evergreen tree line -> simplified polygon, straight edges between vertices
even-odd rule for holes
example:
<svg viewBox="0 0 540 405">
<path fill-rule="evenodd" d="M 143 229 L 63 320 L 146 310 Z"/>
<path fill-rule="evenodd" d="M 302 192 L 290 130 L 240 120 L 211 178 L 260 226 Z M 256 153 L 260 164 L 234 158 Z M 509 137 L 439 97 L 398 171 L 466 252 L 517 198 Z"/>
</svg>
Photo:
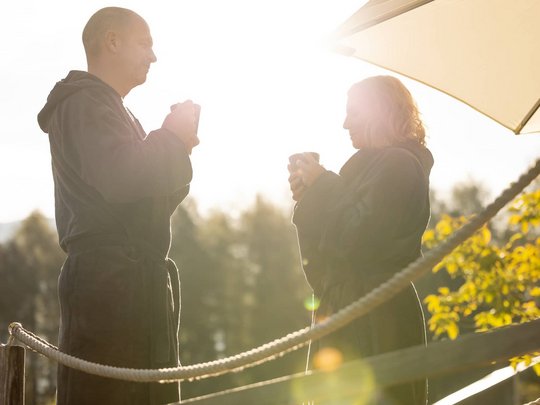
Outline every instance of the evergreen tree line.
<svg viewBox="0 0 540 405">
<path fill-rule="evenodd" d="M 172 220 L 173 240 L 169 256 L 179 265 L 182 299 L 180 334 L 182 364 L 187 365 L 210 361 L 239 353 L 310 325 L 312 313 L 308 310 L 311 293 L 302 272 L 295 231 L 290 219 L 292 212 L 267 201 L 262 197 L 257 197 L 254 202 L 236 217 L 217 210 L 202 217 L 197 211 L 195 201 L 189 200 L 177 209 Z M 57 278 L 65 255 L 59 248 L 56 233 L 42 214 L 34 211 L 21 225 L 10 240 L 0 246 L 0 340 L 6 343 L 8 323 L 16 321 L 54 344 L 57 340 L 58 321 Z M 307 347 L 267 363 L 231 374 L 182 383 L 182 397 L 188 398 L 303 371 L 306 363 Z M 27 353 L 26 404 L 54 404 L 55 378 L 55 363 L 33 353 Z M 433 214 L 430 226 L 436 224 L 444 212 L 454 214 L 468 214 L 482 208 L 487 194 L 479 184 L 471 183 L 456 186 L 448 199 L 443 201 L 436 194 L 432 195 Z M 439 276 L 428 276 L 418 285 L 421 300 L 447 281 Z M 501 229 L 495 236 L 503 238 L 505 230 Z"/>
</svg>

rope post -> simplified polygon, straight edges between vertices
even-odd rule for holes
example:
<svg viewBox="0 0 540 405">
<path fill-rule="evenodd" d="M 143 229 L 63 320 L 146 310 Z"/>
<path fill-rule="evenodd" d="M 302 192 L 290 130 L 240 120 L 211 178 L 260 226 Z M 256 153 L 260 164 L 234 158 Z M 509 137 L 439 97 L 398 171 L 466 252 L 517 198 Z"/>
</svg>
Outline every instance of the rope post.
<svg viewBox="0 0 540 405">
<path fill-rule="evenodd" d="M 11 335 L 7 345 L 0 344 L 0 405 L 24 405 L 25 359 L 25 347 L 13 345 L 13 338 Z M 10 329 L 11 332 L 11 324 Z"/>
</svg>

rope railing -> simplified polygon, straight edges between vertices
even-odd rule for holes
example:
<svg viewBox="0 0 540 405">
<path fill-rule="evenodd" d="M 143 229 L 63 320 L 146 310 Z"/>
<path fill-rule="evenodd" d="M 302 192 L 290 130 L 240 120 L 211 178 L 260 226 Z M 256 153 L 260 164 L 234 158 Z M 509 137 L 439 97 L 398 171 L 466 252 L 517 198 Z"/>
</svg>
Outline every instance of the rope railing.
<svg viewBox="0 0 540 405">
<path fill-rule="evenodd" d="M 220 360 L 179 367 L 156 369 L 138 369 L 114 367 L 90 362 L 61 352 L 54 346 L 25 329 L 18 323 L 12 323 L 9 328 L 10 335 L 35 351 L 65 366 L 99 376 L 137 382 L 172 381 L 206 378 L 240 370 L 260 364 L 304 346 L 308 341 L 318 339 L 339 329 L 353 320 L 364 315 L 385 302 L 407 287 L 410 281 L 415 280 L 431 269 L 458 246 L 474 234 L 477 230 L 491 219 L 509 202 L 513 199 L 540 174 L 540 158 L 535 164 L 514 183 L 505 190 L 488 206 L 439 246 L 409 265 L 403 270 L 361 298 L 315 326 L 304 328 L 250 350 Z"/>
</svg>

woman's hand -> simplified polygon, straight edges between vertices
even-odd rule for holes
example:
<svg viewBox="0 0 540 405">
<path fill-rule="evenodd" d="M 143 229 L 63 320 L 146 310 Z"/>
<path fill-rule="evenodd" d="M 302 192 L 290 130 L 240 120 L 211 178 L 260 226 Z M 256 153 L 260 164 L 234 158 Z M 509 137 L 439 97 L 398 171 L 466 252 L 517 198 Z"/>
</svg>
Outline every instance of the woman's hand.
<svg viewBox="0 0 540 405">
<path fill-rule="evenodd" d="M 291 164 L 287 165 L 290 175 L 288 180 L 290 184 L 290 188 L 293 194 L 293 201 L 300 201 L 308 187 L 312 185 L 321 174 L 326 171 L 310 153 L 303 153 L 302 158 L 297 160 Z"/>
<path fill-rule="evenodd" d="M 307 153 L 303 153 L 303 158 L 298 160 L 296 163 L 298 167 L 298 172 L 302 179 L 303 183 L 306 187 L 310 187 L 317 179 L 320 175 L 326 171 L 326 170 L 311 154 Z"/>
<path fill-rule="evenodd" d="M 306 189 L 306 187 L 303 183 L 302 179 L 298 172 L 292 172 L 288 179 L 292 193 L 292 197 L 294 201 L 300 201 Z M 290 164 L 288 167 L 290 173 L 292 168 Z"/>
</svg>

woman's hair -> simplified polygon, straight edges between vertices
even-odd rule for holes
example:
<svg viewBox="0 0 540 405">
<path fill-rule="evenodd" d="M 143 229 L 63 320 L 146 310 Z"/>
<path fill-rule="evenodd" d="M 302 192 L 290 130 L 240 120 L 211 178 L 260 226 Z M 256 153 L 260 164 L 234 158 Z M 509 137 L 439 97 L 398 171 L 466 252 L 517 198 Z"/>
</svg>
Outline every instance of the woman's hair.
<svg viewBox="0 0 540 405">
<path fill-rule="evenodd" d="M 372 113 L 369 120 L 366 124 L 366 142 L 368 147 L 378 147 L 398 144 L 408 140 L 414 140 L 425 146 L 425 130 L 416 104 L 410 92 L 399 79 L 391 76 L 374 76 L 365 79 L 353 85 L 348 93 L 349 99 L 354 101 L 356 99 L 362 100 L 362 105 L 369 105 L 369 109 Z"/>
</svg>

